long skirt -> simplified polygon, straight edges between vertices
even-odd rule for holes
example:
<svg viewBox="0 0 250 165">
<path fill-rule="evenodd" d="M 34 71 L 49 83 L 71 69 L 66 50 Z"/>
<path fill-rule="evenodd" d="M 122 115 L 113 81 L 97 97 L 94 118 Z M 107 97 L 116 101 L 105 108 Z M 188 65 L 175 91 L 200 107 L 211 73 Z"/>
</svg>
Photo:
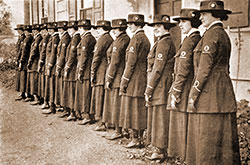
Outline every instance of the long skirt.
<svg viewBox="0 0 250 165">
<path fill-rule="evenodd" d="M 64 106 L 71 109 L 74 109 L 75 93 L 76 81 L 64 81 L 63 94 L 64 94 L 63 97 L 63 104 L 62 102 L 63 106 Z"/>
<path fill-rule="evenodd" d="M 147 112 L 145 104 L 145 99 L 142 97 L 138 97 L 122 96 L 121 99 L 121 108 L 120 117 L 119 126 L 128 129 L 142 130 L 146 129 L 147 123 Z"/>
<path fill-rule="evenodd" d="M 187 133 L 188 121 L 188 114 L 189 113 L 172 110 L 170 112 L 169 135 L 168 154 L 168 155 L 172 157 L 179 157 L 183 159 L 184 161 L 186 158 Z"/>
<path fill-rule="evenodd" d="M 119 88 L 115 88 L 110 91 L 106 90 L 105 91 L 104 104 L 103 121 L 109 123 L 116 125 L 119 125 L 120 114 L 121 104 L 121 96 L 119 96 Z"/>
<path fill-rule="evenodd" d="M 49 101 L 50 103 L 54 103 L 55 97 L 55 75 L 51 75 L 49 78 Z"/>
<path fill-rule="evenodd" d="M 39 74 L 36 72 L 31 72 L 30 75 L 30 80 L 29 78 L 30 82 L 30 94 L 33 95 L 37 95 L 38 93 L 38 82 Z"/>
<path fill-rule="evenodd" d="M 91 91 L 91 89 L 90 80 L 84 80 L 82 84 L 80 81 L 78 81 L 76 82 L 75 97 L 74 105 L 74 109 L 76 113 L 77 116 L 81 116 L 81 114 L 86 113 L 88 114 L 90 110 Z"/>
<path fill-rule="evenodd" d="M 149 136 L 152 146 L 154 146 L 160 148 L 165 149 L 168 147 L 169 131 L 169 117 L 170 112 L 167 110 L 166 109 L 166 105 L 156 105 L 148 107 L 148 111 L 147 130 L 147 135 Z"/>
<path fill-rule="evenodd" d="M 26 89 L 27 85 L 26 87 L 27 83 L 27 71 L 23 70 L 24 71 L 20 71 L 20 92 L 26 92 Z"/>
<path fill-rule="evenodd" d="M 197 165 L 202 164 L 213 165 L 217 164 L 224 165 L 239 165 L 240 163 L 239 146 L 237 132 L 236 113 L 215 114 L 194 114 L 190 113 L 188 117 L 188 125 L 187 140 L 186 163 L 189 165 Z"/>
<path fill-rule="evenodd" d="M 20 77 L 21 71 L 17 70 L 16 73 L 16 84 L 15 82 L 16 86 L 16 91 L 20 92 Z"/>
<path fill-rule="evenodd" d="M 55 90 L 55 104 L 57 105 L 61 105 L 62 107 L 62 104 L 61 104 L 63 100 L 63 77 L 61 76 L 56 76 L 56 80 L 54 81 L 56 81 Z"/>
<path fill-rule="evenodd" d="M 29 96 L 30 94 L 30 78 L 31 72 L 27 72 L 27 76 L 26 85 L 26 92 Z"/>
<path fill-rule="evenodd" d="M 103 111 L 104 94 L 104 86 L 102 85 L 98 86 L 96 86 L 92 87 L 91 102 L 90 110 L 90 114 L 95 115 L 95 120 L 101 120 Z"/>
<path fill-rule="evenodd" d="M 45 81 L 44 96 L 44 100 L 48 102 L 50 99 L 50 77 L 46 76 L 45 77 Z"/>
</svg>

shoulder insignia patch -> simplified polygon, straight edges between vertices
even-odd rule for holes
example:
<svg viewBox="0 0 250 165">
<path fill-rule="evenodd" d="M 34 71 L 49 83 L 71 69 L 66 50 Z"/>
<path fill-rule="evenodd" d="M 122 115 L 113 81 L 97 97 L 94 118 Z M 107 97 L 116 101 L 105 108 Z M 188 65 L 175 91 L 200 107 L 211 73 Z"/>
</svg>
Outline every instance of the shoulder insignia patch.
<svg viewBox="0 0 250 165">
<path fill-rule="evenodd" d="M 180 58 L 186 58 L 186 52 L 184 51 L 182 51 L 180 55 Z"/>
<path fill-rule="evenodd" d="M 204 52 L 207 53 L 208 53 L 210 48 L 209 47 L 207 44 L 204 48 Z"/>
<path fill-rule="evenodd" d="M 76 46 L 71 46 L 71 49 L 74 49 L 75 47 Z"/>
<path fill-rule="evenodd" d="M 67 45 L 63 43 L 62 46 L 65 47 Z"/>
<path fill-rule="evenodd" d="M 130 47 L 129 52 L 134 53 L 134 47 Z"/>
<path fill-rule="evenodd" d="M 58 46 L 56 45 L 58 44 L 54 44 L 54 47 Z"/>
<path fill-rule="evenodd" d="M 84 47 L 83 45 L 82 50 L 85 50 L 85 46 Z"/>
<path fill-rule="evenodd" d="M 160 52 L 157 56 L 158 61 L 159 60 L 163 60 L 163 56 Z"/>
<path fill-rule="evenodd" d="M 117 51 L 117 47 L 113 47 L 113 52 L 116 52 Z"/>
<path fill-rule="evenodd" d="M 43 46 L 46 46 L 46 43 L 43 43 Z"/>
</svg>

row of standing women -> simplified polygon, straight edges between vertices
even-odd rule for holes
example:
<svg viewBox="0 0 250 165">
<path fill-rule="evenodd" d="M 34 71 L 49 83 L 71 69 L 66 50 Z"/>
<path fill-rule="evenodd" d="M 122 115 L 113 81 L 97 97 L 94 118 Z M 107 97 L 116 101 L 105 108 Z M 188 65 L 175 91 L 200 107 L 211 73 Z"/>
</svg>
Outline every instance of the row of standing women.
<svg viewBox="0 0 250 165">
<path fill-rule="evenodd" d="M 114 125 L 116 132 L 106 137 L 109 141 L 123 137 L 123 130 L 132 129 L 132 141 L 124 147 L 131 148 L 141 146 L 143 133 L 147 128 L 147 140 L 155 149 L 153 154 L 148 158 L 152 160 L 164 159 L 167 151 L 169 157 L 175 156 L 183 158 L 187 164 L 240 164 L 236 122 L 236 103 L 232 85 L 229 75 L 229 62 L 231 50 L 230 40 L 223 27 L 222 21 L 227 19 L 231 11 L 225 10 L 223 1 L 201 1 L 200 10 L 190 9 L 181 9 L 180 16 L 173 19 L 179 22 L 181 30 L 185 37 L 180 46 L 176 49 L 169 31 L 176 25 L 171 23 L 169 15 L 156 15 L 153 19 L 153 23 L 147 24 L 153 27 L 154 36 L 157 38 L 150 51 L 150 43 L 143 30 L 146 23 L 142 14 L 129 14 L 127 19 L 114 19 L 111 26 L 110 22 L 105 20 L 98 20 L 96 26 L 91 25 L 90 20 L 64 21 L 33 26 L 34 38 L 30 34 L 30 26 L 17 27 L 17 31 L 24 29 L 25 36 L 22 34 L 18 43 L 18 63 L 19 67 L 17 89 L 21 94 L 17 100 L 31 101 L 36 100 L 31 104 L 38 104 L 44 101 L 42 113 L 47 114 L 56 113 L 56 106 L 64 112 L 59 117 L 66 117 L 65 121 L 79 120 L 79 124 L 84 125 L 99 122 L 96 131 L 106 131 L 109 125 Z M 93 26 L 99 35 L 97 42 L 90 31 Z M 201 24 L 207 29 L 201 38 L 198 28 Z M 126 33 L 127 26 L 133 35 L 131 39 Z M 111 29 L 115 37 L 114 41 L 109 33 Z"/>
</svg>

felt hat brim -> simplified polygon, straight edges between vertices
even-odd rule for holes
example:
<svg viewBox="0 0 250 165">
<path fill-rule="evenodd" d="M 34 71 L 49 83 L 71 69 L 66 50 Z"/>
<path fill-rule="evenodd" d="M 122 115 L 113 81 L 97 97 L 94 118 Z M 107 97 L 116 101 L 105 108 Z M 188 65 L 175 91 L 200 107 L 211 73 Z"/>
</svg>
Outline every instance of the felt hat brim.
<svg viewBox="0 0 250 165">
<path fill-rule="evenodd" d="M 223 13 L 223 12 L 227 14 L 231 14 L 233 12 L 229 10 L 224 10 L 226 9 L 222 10 L 214 9 L 215 10 L 211 9 L 206 9 L 208 10 L 200 10 L 193 12 L 196 13 L 209 12 L 213 12 L 211 11 L 215 12 L 219 12 Z"/>
</svg>

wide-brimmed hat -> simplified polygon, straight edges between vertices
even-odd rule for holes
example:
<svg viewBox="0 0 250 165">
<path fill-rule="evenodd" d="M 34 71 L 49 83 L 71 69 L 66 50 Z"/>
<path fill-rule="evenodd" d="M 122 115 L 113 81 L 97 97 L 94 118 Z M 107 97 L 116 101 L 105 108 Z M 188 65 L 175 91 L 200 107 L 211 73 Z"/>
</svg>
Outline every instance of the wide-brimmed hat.
<svg viewBox="0 0 250 165">
<path fill-rule="evenodd" d="M 23 26 L 23 29 L 27 31 L 31 31 L 32 30 L 32 26 L 27 24 Z"/>
<path fill-rule="evenodd" d="M 32 26 L 32 30 L 40 30 L 40 25 L 38 24 L 33 24 Z"/>
<path fill-rule="evenodd" d="M 23 24 L 18 24 L 17 23 L 16 28 L 13 29 L 15 30 L 23 30 L 24 26 Z"/>
<path fill-rule="evenodd" d="M 91 20 L 87 19 L 81 19 L 83 20 L 79 20 L 78 23 L 78 27 L 84 27 L 88 28 L 92 27 L 91 22 Z"/>
<path fill-rule="evenodd" d="M 58 22 L 57 23 L 57 28 L 67 28 L 68 26 L 67 27 L 68 21 L 60 21 Z"/>
<path fill-rule="evenodd" d="M 200 13 L 195 12 L 199 10 L 194 9 L 190 9 L 184 8 L 185 9 L 181 9 L 180 14 L 181 15 L 172 19 L 176 21 L 183 20 L 199 20 L 200 14 Z"/>
<path fill-rule="evenodd" d="M 128 17 L 128 22 L 127 20 L 128 25 L 130 23 L 138 23 L 144 25 L 148 23 L 144 21 L 144 15 L 140 14 L 129 14 Z"/>
<path fill-rule="evenodd" d="M 49 29 L 47 27 L 47 23 L 43 23 L 45 24 L 40 24 L 40 28 L 41 30 L 45 29 Z"/>
<path fill-rule="evenodd" d="M 153 26 L 157 24 L 161 24 L 166 25 L 170 27 L 173 27 L 177 25 L 175 23 L 171 23 L 170 20 L 170 16 L 165 14 L 158 14 L 154 16 L 153 19 L 153 23 L 150 23 L 149 26 Z"/>
<path fill-rule="evenodd" d="M 232 12 L 232 11 L 224 9 L 224 2 L 222 1 L 211 0 L 209 1 L 201 1 L 200 6 L 200 10 L 196 11 L 197 13 L 206 12 L 212 12 L 212 11 L 216 12 L 220 12 L 228 14 L 231 14 Z"/>
<path fill-rule="evenodd" d="M 112 25 L 112 27 L 111 25 L 112 29 L 119 28 L 127 28 L 127 23 L 126 19 L 114 19 L 111 21 Z"/>
<path fill-rule="evenodd" d="M 47 28 L 50 29 L 56 29 L 57 28 L 57 24 L 59 23 L 56 22 L 48 22 L 47 24 Z"/>
<path fill-rule="evenodd" d="M 95 24 L 94 28 L 101 27 L 105 27 L 109 29 L 111 29 L 111 22 L 106 20 L 98 20 L 96 26 Z"/>
<path fill-rule="evenodd" d="M 69 27 L 67 28 L 73 28 L 78 27 L 78 21 L 69 21 L 67 26 Z"/>
</svg>

